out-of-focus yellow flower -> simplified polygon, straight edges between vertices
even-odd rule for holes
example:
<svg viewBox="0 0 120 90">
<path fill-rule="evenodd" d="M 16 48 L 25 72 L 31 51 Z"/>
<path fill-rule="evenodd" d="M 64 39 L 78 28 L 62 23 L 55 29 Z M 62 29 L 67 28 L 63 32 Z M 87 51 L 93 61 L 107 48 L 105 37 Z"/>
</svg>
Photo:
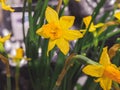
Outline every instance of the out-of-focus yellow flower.
<svg viewBox="0 0 120 90">
<path fill-rule="evenodd" d="M 14 59 L 22 59 L 24 55 L 24 50 L 22 48 L 18 48 L 17 50 L 16 48 L 16 57 L 15 55 Z"/>
<path fill-rule="evenodd" d="M 32 60 L 29 58 L 25 58 L 24 56 L 24 52 L 23 48 L 20 48 L 16 49 L 16 55 L 14 57 L 10 57 L 13 59 L 13 62 L 20 62 L 20 60 L 24 59 L 30 61 L 28 60 Z"/>
<path fill-rule="evenodd" d="M 120 19 L 120 12 L 118 12 L 113 15 L 116 17 L 119 21 Z"/>
<path fill-rule="evenodd" d="M 95 29 L 101 27 L 105 24 L 102 23 L 99 23 L 96 25 L 95 26 L 93 22 L 92 22 L 89 29 L 89 32 L 93 32 L 97 30 Z M 85 23 L 87 29 L 92 19 L 92 16 L 88 16 L 83 18 L 83 22 Z"/>
<path fill-rule="evenodd" d="M 99 65 L 87 65 L 84 69 L 83 67 L 83 72 L 88 75 L 99 78 L 98 79 L 94 81 L 99 82 L 100 82 L 100 86 L 105 90 L 110 90 L 111 89 L 112 81 L 112 80 L 116 82 L 120 83 L 120 72 L 116 66 L 110 62 L 110 59 L 107 52 L 107 47 L 103 48 L 103 50 L 99 63 L 101 64 Z"/>
<path fill-rule="evenodd" d="M 75 17 L 73 16 L 64 16 L 60 17 L 60 18 L 59 20 L 58 15 L 56 11 L 49 7 L 47 7 L 45 14 L 46 18 L 48 22 L 48 24 L 44 25 L 40 28 L 38 29 L 36 33 L 39 35 L 44 37 L 45 38 L 49 38 L 48 51 L 48 52 L 53 49 L 55 45 L 57 45 L 61 52 L 65 54 L 66 55 L 68 53 L 69 49 L 69 41 L 74 40 L 80 38 L 84 37 L 83 36 L 80 32 L 81 31 L 75 30 L 69 30 L 69 28 L 73 25 Z"/>
<path fill-rule="evenodd" d="M 10 6 L 5 4 L 6 0 L 0 0 L 0 2 L 2 5 L 2 9 L 13 12 L 16 11 L 10 7 Z"/>
<path fill-rule="evenodd" d="M 1 37 L 0 35 L 0 43 L 4 44 L 5 42 L 6 41 L 10 39 L 11 35 L 11 34 L 6 35 L 8 36 Z"/>
</svg>

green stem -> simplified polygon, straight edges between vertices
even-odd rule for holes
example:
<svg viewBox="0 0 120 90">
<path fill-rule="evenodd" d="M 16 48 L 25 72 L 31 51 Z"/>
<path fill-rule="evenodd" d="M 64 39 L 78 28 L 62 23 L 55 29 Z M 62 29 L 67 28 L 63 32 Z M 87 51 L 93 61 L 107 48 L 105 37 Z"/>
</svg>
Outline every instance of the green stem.
<svg viewBox="0 0 120 90">
<path fill-rule="evenodd" d="M 25 18 L 25 14 L 26 4 L 27 0 L 24 0 L 23 10 L 22 17 L 22 25 L 23 35 L 24 43 L 25 41 L 25 28 L 24 24 L 25 20 L 24 22 Z"/>
<path fill-rule="evenodd" d="M 32 21 L 33 23 L 32 18 L 32 1 L 30 0 L 28 0 L 28 13 L 29 17 L 28 15 L 29 19 L 29 25 L 30 29 L 34 30 L 33 29 Z"/>
<path fill-rule="evenodd" d="M 117 34 L 120 34 L 120 30 L 116 30 L 118 31 L 112 32 L 106 35 L 105 39 L 107 39 Z"/>
<path fill-rule="evenodd" d="M 56 86 L 52 89 L 55 90 L 59 90 L 59 88 L 60 87 Z"/>
<path fill-rule="evenodd" d="M 50 0 L 45 0 L 43 5 L 42 8 L 40 16 L 41 19 L 40 20 L 38 27 L 41 27 L 44 22 L 44 16 L 45 10 L 48 4 L 48 1 Z"/>
<path fill-rule="evenodd" d="M 9 76 L 7 76 L 7 90 L 11 90 L 11 77 Z"/>
<path fill-rule="evenodd" d="M 96 62 L 82 55 L 76 55 L 75 57 L 74 55 L 72 59 L 76 59 L 80 62 L 87 64 L 91 64 L 96 65 L 97 64 L 98 65 L 100 64 Z"/>
<path fill-rule="evenodd" d="M 16 90 L 19 90 L 19 78 L 20 70 L 19 63 L 21 62 L 17 62 L 16 70 L 15 75 L 15 80 Z"/>
<path fill-rule="evenodd" d="M 114 82 L 113 81 L 113 86 L 115 90 L 120 90 L 120 87 L 118 83 Z"/>
</svg>

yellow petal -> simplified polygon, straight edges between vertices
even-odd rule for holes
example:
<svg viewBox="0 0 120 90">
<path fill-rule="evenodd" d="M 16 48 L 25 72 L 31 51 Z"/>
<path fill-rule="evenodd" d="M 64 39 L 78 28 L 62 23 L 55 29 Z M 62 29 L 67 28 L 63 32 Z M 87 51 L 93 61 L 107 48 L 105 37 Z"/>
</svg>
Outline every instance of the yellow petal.
<svg viewBox="0 0 120 90">
<path fill-rule="evenodd" d="M 84 18 L 83 17 L 83 21 L 85 24 L 85 25 L 87 29 L 92 19 L 92 16 L 88 16 Z M 89 32 L 94 32 L 96 29 L 93 23 L 94 22 L 92 22 L 89 29 Z"/>
<path fill-rule="evenodd" d="M 114 14 L 115 17 L 120 20 L 120 12 L 118 12 Z"/>
<path fill-rule="evenodd" d="M 58 22 L 58 16 L 57 12 L 50 7 L 47 7 L 45 14 L 46 20 L 47 18 L 48 23 L 54 22 Z"/>
<path fill-rule="evenodd" d="M 102 90 L 111 90 L 112 80 L 108 79 L 110 78 L 105 77 L 103 78 L 101 78 L 100 82 L 100 86 L 104 89 Z"/>
<path fill-rule="evenodd" d="M 93 27 L 97 28 L 101 27 L 105 24 L 102 23 L 99 23 Z"/>
<path fill-rule="evenodd" d="M 88 65 L 84 67 L 82 71 L 86 74 L 92 76 L 97 77 L 101 77 L 103 75 L 104 69 L 102 65 Z"/>
<path fill-rule="evenodd" d="M 82 38 L 83 36 L 82 32 L 81 34 L 80 31 L 76 30 L 66 30 L 64 36 L 63 37 L 67 40 L 75 40 L 79 38 Z"/>
<path fill-rule="evenodd" d="M 103 23 L 99 23 L 96 25 L 95 25 L 92 23 L 89 30 L 91 32 L 93 32 L 97 29 L 95 28 L 99 28 L 103 26 L 104 24 Z"/>
<path fill-rule="evenodd" d="M 53 49 L 56 43 L 56 40 L 49 40 L 47 53 L 48 56 L 49 51 Z"/>
<path fill-rule="evenodd" d="M 16 11 L 13 9 L 8 5 L 6 5 L 3 1 L 2 3 L 2 9 L 7 10 L 12 12 Z"/>
<path fill-rule="evenodd" d="M 7 34 L 9 35 L 2 37 L 4 38 L 0 37 L 0 41 L 1 43 L 5 43 L 5 41 L 9 40 L 11 36 L 11 34 Z"/>
<path fill-rule="evenodd" d="M 56 43 L 61 52 L 65 55 L 68 53 L 69 49 L 69 45 L 68 41 L 62 38 L 58 39 Z"/>
<path fill-rule="evenodd" d="M 67 29 L 71 27 L 72 27 L 72 26 L 74 22 L 75 17 L 73 16 L 62 16 L 60 19 L 60 25 L 64 28 L 62 29 Z"/>
<path fill-rule="evenodd" d="M 109 56 L 107 52 L 107 47 L 104 47 L 100 58 L 100 64 L 105 65 L 103 66 L 107 66 L 111 64 Z"/>
<path fill-rule="evenodd" d="M 48 36 L 46 32 L 48 32 L 46 30 L 48 29 L 44 27 L 46 25 L 44 25 L 36 31 L 36 35 L 37 34 L 44 37 L 45 38 L 49 38 L 49 34 Z"/>
<path fill-rule="evenodd" d="M 16 48 L 16 56 L 15 57 L 19 59 L 22 59 L 24 55 L 22 54 L 24 54 L 24 50 L 22 48 L 18 48 L 17 50 Z"/>
<path fill-rule="evenodd" d="M 88 16 L 83 18 L 83 22 L 84 22 L 87 28 L 88 28 L 89 25 L 91 20 L 92 20 L 92 16 Z"/>
<path fill-rule="evenodd" d="M 92 23 L 89 29 L 89 32 L 93 32 L 97 30 L 96 29 L 93 24 L 94 23 Z"/>
</svg>

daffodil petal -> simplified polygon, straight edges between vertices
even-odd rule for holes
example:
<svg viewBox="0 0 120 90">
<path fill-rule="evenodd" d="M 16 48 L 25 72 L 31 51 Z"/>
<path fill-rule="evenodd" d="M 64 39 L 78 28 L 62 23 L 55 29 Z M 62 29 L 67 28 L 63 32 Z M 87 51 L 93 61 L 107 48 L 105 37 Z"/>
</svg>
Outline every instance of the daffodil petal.
<svg viewBox="0 0 120 90">
<path fill-rule="evenodd" d="M 108 55 L 107 51 L 107 47 L 105 47 L 104 49 L 103 47 L 103 52 L 102 52 L 100 60 L 100 64 L 104 65 L 105 66 L 109 65 L 110 64 L 111 64 L 109 55 Z"/>
<path fill-rule="evenodd" d="M 74 22 L 75 17 L 73 16 L 62 16 L 60 19 L 60 25 L 64 28 L 62 29 L 67 29 L 71 27 L 72 27 L 72 26 Z"/>
<path fill-rule="evenodd" d="M 45 38 L 49 38 L 48 34 L 47 36 L 45 32 L 44 34 L 45 31 L 43 27 L 39 28 L 36 32 L 36 34 L 40 35 L 38 36 L 43 36 Z M 44 26 L 44 25 L 43 24 L 43 26 Z"/>
<path fill-rule="evenodd" d="M 88 27 L 92 18 L 92 16 L 88 16 L 83 18 L 83 22 L 85 23 L 86 27 Z"/>
<path fill-rule="evenodd" d="M 62 38 L 61 38 L 57 40 L 56 43 L 56 44 L 62 53 L 65 55 L 68 53 L 69 49 L 69 45 L 68 41 Z"/>
<path fill-rule="evenodd" d="M 88 65 L 84 67 L 82 71 L 86 74 L 92 76 L 97 77 L 101 77 L 103 74 L 104 70 L 102 65 Z"/>
<path fill-rule="evenodd" d="M 47 53 L 48 54 L 50 50 L 51 50 L 55 47 L 56 43 L 56 40 L 49 40 Z"/>
<path fill-rule="evenodd" d="M 6 5 L 3 1 L 2 3 L 2 9 L 7 10 L 12 12 L 16 11 L 13 9 L 8 5 Z"/>
<path fill-rule="evenodd" d="M 11 33 L 3 37 L 4 41 L 9 40 L 11 36 Z"/>
<path fill-rule="evenodd" d="M 58 22 L 58 16 L 57 12 L 50 7 L 48 6 L 46 9 L 45 16 L 49 24 L 50 23 L 53 22 L 51 23 L 55 22 Z"/>
<path fill-rule="evenodd" d="M 97 28 L 101 27 L 105 24 L 102 23 L 99 23 L 93 27 Z"/>
<path fill-rule="evenodd" d="M 100 82 L 100 86 L 104 89 L 102 90 L 110 90 L 111 89 L 112 81 L 112 80 L 106 77 L 102 78 L 101 78 Z"/>
<path fill-rule="evenodd" d="M 0 37 L 0 41 L 1 43 L 5 43 L 5 41 L 9 40 L 11 36 L 11 34 L 7 34 L 9 35 L 2 37 L 4 38 Z"/>
<path fill-rule="evenodd" d="M 80 31 L 76 30 L 66 30 L 64 36 L 65 39 L 70 41 L 71 40 L 75 40 L 79 38 L 82 38 L 83 36 L 83 35 Z"/>
<path fill-rule="evenodd" d="M 115 16 L 119 21 L 120 19 L 120 12 L 118 12 L 114 14 L 114 18 Z"/>
<path fill-rule="evenodd" d="M 89 29 L 89 32 L 94 32 L 96 29 L 93 24 L 94 23 L 92 23 Z"/>
</svg>

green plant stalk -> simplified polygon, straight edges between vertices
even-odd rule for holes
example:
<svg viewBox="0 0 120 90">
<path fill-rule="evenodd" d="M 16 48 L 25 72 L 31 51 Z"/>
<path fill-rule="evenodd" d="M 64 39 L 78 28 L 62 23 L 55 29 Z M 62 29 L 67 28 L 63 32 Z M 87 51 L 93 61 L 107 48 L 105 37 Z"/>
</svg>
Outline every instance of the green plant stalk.
<svg viewBox="0 0 120 90">
<path fill-rule="evenodd" d="M 16 66 L 15 77 L 15 82 L 16 90 L 20 90 L 19 87 L 19 79 L 20 71 L 20 67 L 19 66 L 20 62 L 18 61 Z"/>
<path fill-rule="evenodd" d="M 11 76 L 9 75 L 7 75 L 7 90 L 11 90 Z"/>
<path fill-rule="evenodd" d="M 44 2 L 42 0 L 38 0 L 38 1 L 35 8 L 33 16 L 34 22 L 33 23 L 36 28 L 37 25 L 37 21 L 38 21 L 42 10 L 41 5 L 43 5 Z"/>
<path fill-rule="evenodd" d="M 76 55 L 75 57 L 74 55 L 72 59 L 77 59 L 78 61 L 83 63 L 86 64 L 98 65 L 100 64 L 96 62 L 82 55 Z"/>
<path fill-rule="evenodd" d="M 45 0 L 44 3 L 44 4 L 41 11 L 39 25 L 38 23 L 38 28 L 42 26 L 45 18 L 44 17 L 45 10 L 48 4 L 48 1 L 50 0 Z"/>
<path fill-rule="evenodd" d="M 56 86 L 56 81 L 58 78 L 58 77 L 60 74 L 64 66 L 65 60 L 65 55 L 63 53 L 59 52 L 58 54 L 58 58 L 56 62 L 56 66 L 53 74 L 51 83 L 50 88 L 50 90 L 54 90 L 52 89 L 55 88 L 57 90 L 58 86 Z"/>
<path fill-rule="evenodd" d="M 118 83 L 114 82 L 113 83 L 113 88 L 116 90 L 120 90 L 120 87 Z"/>
<path fill-rule="evenodd" d="M 34 31 L 33 30 L 33 26 L 32 13 L 32 0 L 28 0 L 28 14 L 29 22 L 29 26 L 30 30 Z M 32 33 L 32 32 L 31 31 L 31 33 Z"/>
<path fill-rule="evenodd" d="M 120 30 L 117 30 L 117 31 L 106 34 L 108 35 L 104 38 L 107 39 L 117 34 L 120 34 Z"/>
<path fill-rule="evenodd" d="M 24 26 L 25 18 L 25 12 L 27 0 L 24 0 L 23 8 L 22 19 L 22 25 L 23 35 L 23 39 L 25 43 L 25 24 Z"/>
</svg>

